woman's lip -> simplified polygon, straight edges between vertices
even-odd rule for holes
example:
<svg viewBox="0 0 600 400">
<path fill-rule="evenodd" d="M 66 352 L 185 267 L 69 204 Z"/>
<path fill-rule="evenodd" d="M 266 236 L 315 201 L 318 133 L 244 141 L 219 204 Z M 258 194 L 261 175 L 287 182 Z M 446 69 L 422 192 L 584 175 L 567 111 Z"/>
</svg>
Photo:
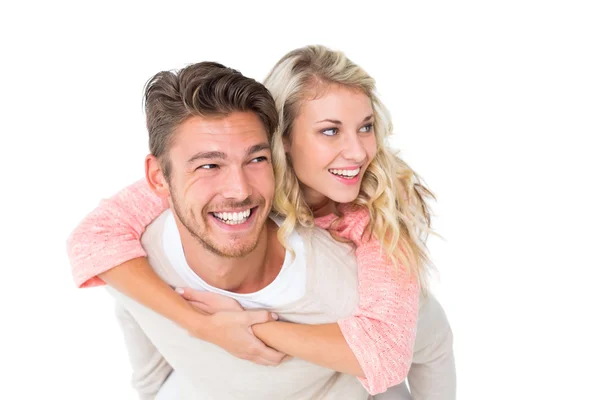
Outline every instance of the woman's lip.
<svg viewBox="0 0 600 400">
<path fill-rule="evenodd" d="M 362 168 L 362 164 L 361 166 L 347 167 L 332 167 L 328 169 L 330 170 L 353 170 L 360 169 Z"/>
<path fill-rule="evenodd" d="M 330 172 L 330 174 L 340 182 L 346 185 L 354 185 L 358 183 L 361 175 L 360 173 L 351 178 L 347 177 L 346 178 L 335 174 Z"/>
</svg>

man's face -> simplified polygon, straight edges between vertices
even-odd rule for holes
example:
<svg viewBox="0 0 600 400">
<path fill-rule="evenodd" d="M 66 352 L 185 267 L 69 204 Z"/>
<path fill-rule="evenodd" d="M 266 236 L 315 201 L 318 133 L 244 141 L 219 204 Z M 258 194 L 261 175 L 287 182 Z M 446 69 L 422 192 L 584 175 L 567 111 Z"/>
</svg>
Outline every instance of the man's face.
<svg viewBox="0 0 600 400">
<path fill-rule="evenodd" d="M 271 209 L 274 192 L 274 176 L 271 161 L 271 154 L 266 131 L 259 117 L 250 112 L 236 112 L 224 117 L 191 117 L 178 127 L 169 154 L 171 169 L 169 184 L 171 205 L 181 225 L 208 250 L 220 256 L 229 257 L 241 257 L 251 252 L 256 246 Z"/>
</svg>

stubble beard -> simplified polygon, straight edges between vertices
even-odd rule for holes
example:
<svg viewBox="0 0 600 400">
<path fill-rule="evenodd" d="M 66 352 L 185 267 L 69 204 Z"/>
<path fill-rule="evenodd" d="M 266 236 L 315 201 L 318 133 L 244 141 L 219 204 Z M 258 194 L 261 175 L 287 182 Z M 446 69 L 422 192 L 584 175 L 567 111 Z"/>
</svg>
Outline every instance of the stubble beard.
<svg viewBox="0 0 600 400">
<path fill-rule="evenodd" d="M 215 240 L 211 240 L 210 233 L 208 228 L 209 224 L 205 216 L 201 215 L 198 219 L 193 209 L 189 208 L 185 211 L 181 207 L 176 197 L 171 192 L 171 197 L 174 211 L 181 223 L 190 234 L 203 248 L 219 257 L 228 258 L 240 258 L 252 252 L 257 248 L 259 241 L 261 229 L 254 240 L 250 242 L 243 240 L 244 243 L 240 246 L 219 247 Z M 203 219 L 205 228 L 204 232 L 198 223 L 199 218 Z"/>
</svg>

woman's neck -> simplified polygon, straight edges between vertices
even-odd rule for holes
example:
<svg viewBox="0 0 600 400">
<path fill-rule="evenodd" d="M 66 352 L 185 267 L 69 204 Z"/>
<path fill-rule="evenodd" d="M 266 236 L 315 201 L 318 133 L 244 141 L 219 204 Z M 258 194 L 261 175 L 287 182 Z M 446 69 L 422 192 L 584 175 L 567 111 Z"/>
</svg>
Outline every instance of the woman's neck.
<svg viewBox="0 0 600 400">
<path fill-rule="evenodd" d="M 311 189 L 303 187 L 303 195 L 306 202 L 312 212 L 314 217 L 317 218 L 325 216 L 335 212 L 336 210 L 336 206 L 335 202 L 330 199 L 322 194 L 318 193 Z"/>
</svg>

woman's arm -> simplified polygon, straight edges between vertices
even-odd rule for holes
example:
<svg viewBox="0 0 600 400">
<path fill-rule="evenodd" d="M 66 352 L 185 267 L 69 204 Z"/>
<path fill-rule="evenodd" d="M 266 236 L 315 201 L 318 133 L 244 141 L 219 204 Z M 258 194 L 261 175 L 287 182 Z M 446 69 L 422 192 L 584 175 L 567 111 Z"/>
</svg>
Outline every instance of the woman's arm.
<svg viewBox="0 0 600 400">
<path fill-rule="evenodd" d="M 357 376 L 369 392 L 373 394 L 384 392 L 390 387 L 400 383 L 405 379 L 411 364 L 418 309 L 418 289 L 416 279 L 409 276 L 402 267 L 395 271 L 388 256 L 382 252 L 380 243 L 376 240 L 366 240 L 362 235 L 368 223 L 368 215 L 366 211 L 345 214 L 344 219 L 334 228 L 337 234 L 353 241 L 357 244 L 356 254 L 358 266 L 359 294 L 359 304 L 354 314 L 336 323 L 316 325 L 297 324 L 285 322 L 271 322 L 252 326 L 255 335 L 267 345 L 283 353 L 338 371 Z M 213 307 L 204 308 L 209 312 L 231 309 L 231 299 L 219 299 L 218 295 L 186 290 L 183 295 L 188 301 L 208 303 Z M 332 218 L 325 218 L 317 221 L 320 226 L 329 227 Z M 240 309 L 236 302 L 234 309 Z"/>
<path fill-rule="evenodd" d="M 110 199 L 105 200 L 81 222 L 68 239 L 68 253 L 71 263 L 76 284 L 81 287 L 87 287 L 108 284 L 127 296 L 178 324 L 194 336 L 218 345 L 234 355 L 260 364 L 277 365 L 285 355 L 268 348 L 252 334 L 250 328 L 252 324 L 265 322 L 274 320 L 270 313 L 219 313 L 209 316 L 199 312 L 160 279 L 148 263 L 140 241 L 141 236 L 147 226 L 167 208 L 167 203 L 155 195 L 144 181 L 139 181 L 121 191 Z"/>
<path fill-rule="evenodd" d="M 354 314 L 336 323 L 316 325 L 298 324 L 286 322 L 275 322 L 253 325 L 254 334 L 267 345 L 282 352 L 337 371 L 357 376 L 371 393 L 380 393 L 404 380 L 411 363 L 418 306 L 418 291 L 415 279 L 406 277 L 401 271 L 395 272 L 388 257 L 380 251 L 381 245 L 377 240 L 364 241 L 361 234 L 350 233 L 347 224 L 340 224 L 339 234 L 358 243 L 356 254 L 359 267 L 359 306 Z M 216 295 L 186 289 L 183 295 L 188 301 L 210 304 L 205 310 L 210 313 L 219 310 L 240 309 L 236 302 Z M 353 223 L 354 228 L 362 224 Z M 230 302 L 236 303 L 232 308 Z"/>
<path fill-rule="evenodd" d="M 360 366 L 342 334 L 338 325 L 334 323 L 315 325 L 308 325 L 285 322 L 268 322 L 251 325 L 255 335 L 267 345 L 289 355 L 341 372 L 357 376 L 364 376 Z M 212 292 L 200 292 L 186 287 L 181 295 L 196 308 L 215 315 L 220 312 L 227 311 L 242 311 L 243 309 L 236 300 Z M 246 313 L 252 313 L 257 311 L 246 311 Z"/>
<path fill-rule="evenodd" d="M 255 335 L 268 346 L 290 355 L 333 370 L 359 377 L 364 377 L 364 373 L 352 350 L 346 341 L 338 324 L 334 323 L 315 325 L 299 324 L 279 321 L 253 325 L 252 329 Z"/>
<path fill-rule="evenodd" d="M 195 335 L 200 335 L 202 326 L 207 326 L 206 316 L 199 313 L 195 308 L 182 298 L 153 271 L 145 257 L 142 257 L 127 261 L 100 274 L 99 277 L 107 284 L 127 296 L 171 320 Z M 193 325 L 198 322 L 198 329 Z"/>
<path fill-rule="evenodd" d="M 67 249 L 75 282 L 81 288 L 108 284 L 127 296 L 132 298 L 158 313 L 172 320 L 184 328 L 191 321 L 204 317 L 178 295 L 164 282 L 155 273 L 145 258 L 146 254 L 140 242 L 141 237 L 147 226 L 163 212 L 167 209 L 167 203 L 152 192 L 145 180 L 141 180 L 122 190 L 112 197 L 102 201 L 98 207 L 85 217 L 71 234 L 68 240 Z"/>
<path fill-rule="evenodd" d="M 337 234 L 354 242 L 357 246 L 356 254 L 358 266 L 359 294 L 359 304 L 354 314 L 333 324 L 308 325 L 274 322 L 252 326 L 256 336 L 268 345 L 280 351 L 335 370 L 357 376 L 371 394 L 384 392 L 390 387 L 401 383 L 406 377 L 411 364 L 418 312 L 418 286 L 416 278 L 410 276 L 402 266 L 395 270 L 389 257 L 381 251 L 381 244 L 375 239 L 366 240 L 362 235 L 370 219 L 366 209 L 345 213 L 342 221 L 334 228 Z M 327 228 L 332 219 L 324 218 L 316 221 L 318 225 Z"/>
<path fill-rule="evenodd" d="M 105 273 L 115 267 L 135 258 L 147 256 L 141 244 L 140 239 L 147 226 L 169 207 L 164 200 L 155 195 L 148 186 L 145 180 L 141 180 L 122 190 L 110 198 L 104 200 L 90 213 L 83 219 L 70 235 L 67 242 L 67 252 L 72 268 L 73 278 L 77 286 L 82 288 L 102 285 L 106 284 L 99 275 Z"/>
</svg>

